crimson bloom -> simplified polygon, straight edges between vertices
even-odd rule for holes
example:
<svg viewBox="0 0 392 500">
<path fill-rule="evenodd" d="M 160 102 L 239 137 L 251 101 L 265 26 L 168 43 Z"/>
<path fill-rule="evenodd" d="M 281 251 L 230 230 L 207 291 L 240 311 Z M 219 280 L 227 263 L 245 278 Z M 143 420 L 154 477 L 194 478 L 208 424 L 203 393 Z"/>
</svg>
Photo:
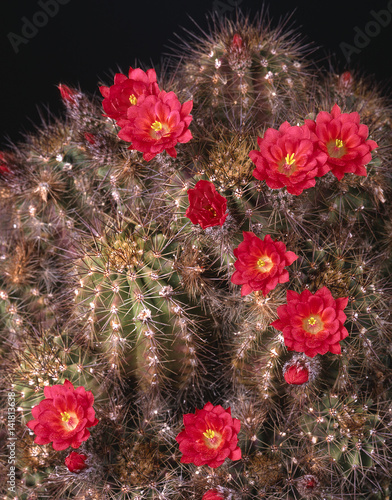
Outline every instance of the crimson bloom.
<svg viewBox="0 0 392 500">
<path fill-rule="evenodd" d="M 300 126 L 292 126 L 286 121 L 276 130 L 272 128 L 267 129 L 263 138 L 257 138 L 260 151 L 254 150 L 250 152 L 249 156 L 256 166 L 253 174 L 256 179 L 265 180 L 268 186 L 274 190 L 286 186 L 289 193 L 299 195 L 306 189 L 315 186 L 315 177 L 322 177 L 330 169 L 325 165 L 327 158 L 327 154 L 316 147 L 317 138 L 306 125 Z"/>
<path fill-rule="evenodd" d="M 122 128 L 118 134 L 120 138 L 133 144 L 127 149 L 133 149 L 144 153 L 143 157 L 145 161 L 150 161 L 158 154 L 166 150 L 169 155 L 175 158 L 177 155 L 175 148 L 176 143 L 186 143 L 192 139 L 192 135 L 188 128 L 193 117 L 189 114 L 193 106 L 193 101 L 188 101 L 181 105 L 175 93 L 162 91 L 157 95 L 141 95 L 136 106 L 129 107 L 127 113 L 127 119 L 118 122 Z"/>
<path fill-rule="evenodd" d="M 311 120 L 305 120 L 305 124 L 315 133 L 318 139 L 318 150 L 328 155 L 326 165 L 340 181 L 346 173 L 352 173 L 362 176 L 367 176 L 365 165 L 370 162 L 372 158 L 371 151 L 379 146 L 372 140 L 366 140 L 369 134 L 367 125 L 360 124 L 360 116 L 357 112 L 347 113 L 342 113 L 339 107 L 336 103 L 332 109 L 331 113 L 323 111 L 318 114 L 315 121 Z"/>
<path fill-rule="evenodd" d="M 283 268 L 292 264 L 298 257 L 295 253 L 290 251 L 286 252 L 286 245 L 282 242 L 274 240 L 267 234 L 263 241 L 253 233 L 244 231 L 243 236 L 244 240 L 240 244 L 234 251 L 234 255 L 238 259 L 234 264 L 236 270 L 231 278 L 231 282 L 238 285 L 242 285 L 241 292 L 241 296 L 247 295 L 254 291 L 261 290 L 264 295 L 266 295 L 277 286 L 278 283 L 286 283 L 289 279 L 288 271 Z"/>
<path fill-rule="evenodd" d="M 45 386 L 44 391 L 45 399 L 32 408 L 32 414 L 34 418 L 27 423 L 28 427 L 35 432 L 36 436 L 34 443 L 43 445 L 53 442 L 53 449 L 58 450 L 63 450 L 69 447 L 78 448 L 82 442 L 87 440 L 90 435 L 88 428 L 97 425 L 98 421 L 95 417 L 95 412 L 92 406 L 94 402 L 94 397 L 91 391 L 86 391 L 83 385 L 75 389 L 71 382 L 66 380 L 63 385 Z"/>
<path fill-rule="evenodd" d="M 88 466 L 84 463 L 87 458 L 88 457 L 84 454 L 80 454 L 74 451 L 72 451 L 66 458 L 64 463 L 66 465 L 70 472 L 73 472 L 78 473 L 86 468 Z"/>
<path fill-rule="evenodd" d="M 190 219 L 193 224 L 200 224 L 203 230 L 209 227 L 220 225 L 221 227 L 224 223 L 228 214 L 226 213 L 227 205 L 227 200 L 217 192 L 213 183 L 205 180 L 199 180 L 193 189 L 188 189 L 187 193 L 190 205 L 186 211 L 186 216 Z"/>
<path fill-rule="evenodd" d="M 127 119 L 127 112 L 128 108 L 137 104 L 138 100 L 141 95 L 157 95 L 159 91 L 155 69 L 150 69 L 145 72 L 139 68 L 134 69 L 130 67 L 127 78 L 124 74 L 119 73 L 114 76 L 114 83 L 111 87 L 101 86 L 99 89 L 104 98 L 102 105 L 107 116 L 116 120 Z"/>
<path fill-rule="evenodd" d="M 283 368 L 283 374 L 286 382 L 291 385 L 301 385 L 309 381 L 309 371 L 305 364 L 297 362 L 292 363 L 290 362 Z"/>
<path fill-rule="evenodd" d="M 201 410 L 196 409 L 195 414 L 187 414 L 183 415 L 184 429 L 177 435 L 176 440 L 179 444 L 179 448 L 183 455 L 181 459 L 181 463 L 194 463 L 196 466 L 207 465 L 213 468 L 221 466 L 227 457 L 232 460 L 239 460 L 241 457 L 241 449 L 237 446 L 238 438 L 237 436 L 241 425 L 239 420 L 231 418 L 231 411 L 230 407 L 225 410 L 221 405 L 214 406 L 209 401 Z"/>
<path fill-rule="evenodd" d="M 212 490 L 209 490 L 203 495 L 202 500 L 224 500 L 224 496 L 215 489 L 210 489 Z"/>
<path fill-rule="evenodd" d="M 348 336 L 348 330 L 343 326 L 347 316 L 343 312 L 348 302 L 349 297 L 334 299 L 328 287 L 324 287 L 313 294 L 308 290 L 304 290 L 301 294 L 291 290 L 287 291 L 287 304 L 277 307 L 279 319 L 270 324 L 277 329 L 282 331 L 285 344 L 289 351 L 303 352 L 308 356 L 313 358 L 316 354 L 324 354 L 329 352 L 340 355 L 341 349 L 339 342 Z"/>
</svg>

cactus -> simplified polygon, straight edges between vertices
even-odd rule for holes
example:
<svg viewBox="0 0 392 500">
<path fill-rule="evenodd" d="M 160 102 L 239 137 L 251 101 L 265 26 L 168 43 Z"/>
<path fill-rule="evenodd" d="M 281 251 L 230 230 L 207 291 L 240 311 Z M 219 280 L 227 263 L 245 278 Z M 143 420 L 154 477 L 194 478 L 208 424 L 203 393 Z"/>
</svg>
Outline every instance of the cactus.
<svg viewBox="0 0 392 500">
<path fill-rule="evenodd" d="M 111 107 L 77 89 L 59 85 L 66 113 L 1 155 L 0 181 L 1 213 L 0 307 L 1 311 L 2 395 L 13 390 L 17 401 L 17 499 L 181 499 L 186 497 L 299 499 L 304 498 L 387 500 L 392 484 L 392 443 L 390 290 L 391 236 L 391 110 L 386 97 L 359 74 L 324 74 L 306 59 L 306 53 L 293 34 L 238 13 L 236 19 L 213 20 L 210 33 L 183 44 L 179 65 L 174 54 L 167 71 L 154 80 L 154 73 L 141 71 L 117 78 L 122 94 L 101 86 L 104 99 L 124 99 L 126 85 L 133 85 L 125 117 L 110 116 Z M 298 134 L 314 132 L 320 113 L 336 112 L 338 104 L 344 117 L 356 112 L 369 130 L 369 149 L 365 173 L 350 171 L 340 178 L 331 166 L 315 175 L 300 193 L 288 183 L 282 188 L 257 175 L 258 138 L 284 133 L 284 121 Z M 69 452 L 36 427 L 43 397 L 46 410 L 64 391 L 89 399 L 93 396 L 97 425 L 89 408 L 90 429 L 73 448 L 86 457 L 86 466 L 73 472 L 64 461 Z M 286 330 L 279 326 L 290 298 L 324 296 L 337 318 L 330 333 L 343 332 L 323 353 L 292 352 Z M 182 452 L 187 423 L 213 407 L 228 423 L 232 415 L 230 438 L 235 441 L 222 465 L 188 462 Z M 135 113 L 159 101 L 160 109 L 176 109 L 177 144 L 149 142 L 134 134 Z M 274 283 L 267 289 L 240 282 L 242 256 L 258 246 L 264 252 L 257 261 L 259 279 L 264 279 L 279 254 L 282 263 Z M 74 407 L 55 411 L 73 433 Z M 168 124 L 163 117 L 151 124 L 154 141 Z M 318 328 L 321 316 L 315 313 L 302 328 Z M 224 439 L 210 427 L 203 430 L 205 440 Z M 286 154 L 285 169 L 295 168 L 295 153 Z M 192 210 L 204 210 L 203 222 L 193 222 Z M 6 485 L 8 465 L 5 460 L 0 473 Z M 239 424 L 238 446 L 232 434 Z M 336 139 L 336 156 L 344 145 Z M 201 199 L 198 209 L 191 196 Z"/>
</svg>

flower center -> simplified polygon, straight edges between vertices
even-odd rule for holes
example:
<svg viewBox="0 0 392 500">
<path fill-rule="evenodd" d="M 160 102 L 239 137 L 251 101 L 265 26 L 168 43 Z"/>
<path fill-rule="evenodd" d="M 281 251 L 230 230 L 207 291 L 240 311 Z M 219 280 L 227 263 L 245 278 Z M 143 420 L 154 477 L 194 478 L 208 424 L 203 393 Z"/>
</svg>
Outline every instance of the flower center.
<svg viewBox="0 0 392 500">
<path fill-rule="evenodd" d="M 65 430 L 70 431 L 74 430 L 77 426 L 79 422 L 79 420 L 76 416 L 74 412 L 69 413 L 65 411 L 65 412 L 60 413 L 62 422 L 64 422 L 64 426 Z"/>
<path fill-rule="evenodd" d="M 340 158 L 345 155 L 347 151 L 345 147 L 344 142 L 340 139 L 334 139 L 336 140 L 332 140 L 327 143 L 327 148 L 329 156 L 335 158 Z"/>
<path fill-rule="evenodd" d="M 160 131 L 161 129 L 162 131 L 163 126 L 161 122 L 157 121 L 155 121 L 151 126 L 152 129 L 156 132 Z"/>
<path fill-rule="evenodd" d="M 203 434 L 207 439 L 211 439 L 214 438 L 215 434 L 215 432 L 211 429 L 206 430 Z"/>
<path fill-rule="evenodd" d="M 63 412 L 62 414 L 61 412 L 62 421 L 67 423 L 68 422 L 70 418 L 70 414 L 67 412 Z"/>
<path fill-rule="evenodd" d="M 293 173 L 294 173 L 296 169 L 295 158 L 295 154 L 293 153 L 291 154 L 287 154 L 285 158 L 280 161 L 278 165 L 278 171 L 283 174 L 287 176 L 289 176 Z"/>
<path fill-rule="evenodd" d="M 319 315 L 312 315 L 312 316 L 305 318 L 303 322 L 303 327 L 305 331 L 314 335 L 318 333 L 324 329 L 324 323 Z"/>
<path fill-rule="evenodd" d="M 264 255 L 263 255 L 257 260 L 256 265 L 257 270 L 263 273 L 270 271 L 273 266 L 273 264 L 271 260 L 268 256 Z"/>
<path fill-rule="evenodd" d="M 295 162 L 295 156 L 293 152 L 291 155 L 287 154 L 287 156 L 285 158 L 286 166 L 289 167 Z"/>
<path fill-rule="evenodd" d="M 206 207 L 202 207 L 211 213 L 213 217 L 216 217 L 217 216 L 217 212 L 215 210 L 212 206 L 204 206 Z"/>
<path fill-rule="evenodd" d="M 137 101 L 137 99 L 135 95 L 133 94 L 132 93 L 129 97 L 129 100 L 132 105 L 136 105 Z"/>
</svg>

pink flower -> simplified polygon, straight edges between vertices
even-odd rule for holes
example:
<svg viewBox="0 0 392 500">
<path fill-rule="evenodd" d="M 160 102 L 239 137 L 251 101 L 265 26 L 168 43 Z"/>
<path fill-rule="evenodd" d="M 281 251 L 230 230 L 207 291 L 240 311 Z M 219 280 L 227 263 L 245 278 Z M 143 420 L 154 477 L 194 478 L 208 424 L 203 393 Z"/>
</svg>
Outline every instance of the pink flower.
<svg viewBox="0 0 392 500">
<path fill-rule="evenodd" d="M 63 385 L 44 386 L 44 391 L 45 399 L 32 408 L 32 414 L 35 419 L 28 421 L 27 426 L 36 433 L 35 444 L 47 444 L 53 441 L 53 449 L 58 450 L 63 450 L 69 447 L 78 448 L 82 442 L 87 440 L 90 435 L 88 428 L 97 425 L 98 421 L 95 417 L 95 412 L 92 406 L 94 402 L 94 397 L 91 391 L 86 391 L 83 386 L 76 388 L 67 379 Z"/>
<path fill-rule="evenodd" d="M 127 109 L 136 105 L 141 95 L 157 95 L 159 91 L 155 69 L 150 69 L 145 72 L 139 68 L 134 69 L 130 66 L 128 77 L 119 73 L 114 76 L 114 83 L 111 87 L 101 86 L 100 91 L 104 98 L 102 104 L 107 116 L 118 121 L 127 118 Z"/>
<path fill-rule="evenodd" d="M 372 140 L 366 140 L 369 134 L 367 125 L 360 124 L 360 116 L 357 112 L 347 113 L 342 113 L 339 107 L 336 103 L 332 109 L 331 113 L 322 110 L 316 117 L 316 121 L 310 120 L 305 120 L 305 124 L 314 132 L 318 139 L 317 146 L 317 150 L 327 155 L 326 167 L 336 176 L 338 180 L 342 179 L 345 173 L 352 173 L 362 176 L 367 176 L 365 165 L 370 162 L 372 158 L 371 151 L 379 146 Z"/>
<path fill-rule="evenodd" d="M 238 285 L 242 285 L 241 292 L 242 296 L 248 295 L 253 291 L 261 290 L 265 296 L 279 284 L 289 281 L 289 274 L 285 267 L 292 264 L 298 257 L 294 252 L 286 251 L 286 247 L 284 243 L 273 240 L 269 234 L 262 240 L 253 233 L 244 231 L 243 234 L 244 241 L 234 250 L 234 254 L 237 260 L 234 264 L 236 270 L 231 278 L 231 282 Z"/>
<path fill-rule="evenodd" d="M 226 211 L 227 207 L 227 200 L 217 192 L 213 183 L 205 180 L 199 180 L 193 189 L 188 189 L 187 193 L 190 204 L 186 211 L 186 216 L 190 219 L 193 224 L 199 224 L 204 229 L 218 225 L 222 226 L 226 219 L 227 215 Z"/>
<path fill-rule="evenodd" d="M 253 174 L 256 179 L 265 180 L 268 186 L 273 189 L 278 189 L 286 186 L 289 193 L 299 195 L 306 189 L 315 186 L 315 177 L 322 177 L 329 169 L 325 164 L 327 156 L 324 152 L 317 150 L 316 145 L 317 138 L 306 125 L 300 126 L 292 126 L 286 121 L 276 130 L 272 128 L 267 129 L 263 138 L 257 138 L 260 151 L 254 150 L 250 152 L 249 156 L 256 166 Z"/>
<path fill-rule="evenodd" d="M 162 90 L 158 95 L 140 95 L 137 105 L 129 107 L 126 120 L 120 120 L 119 124 L 122 128 L 118 135 L 122 139 L 133 144 L 128 148 L 143 152 L 144 160 L 149 161 L 157 155 L 165 150 L 171 156 L 175 158 L 177 154 L 175 147 L 177 143 L 186 143 L 192 139 L 192 135 L 188 128 L 193 116 L 189 114 L 192 109 L 193 101 L 186 101 L 182 106 L 174 92 L 166 92 Z"/>
<path fill-rule="evenodd" d="M 240 430 L 240 421 L 231 417 L 231 408 L 223 409 L 221 405 L 214 406 L 209 402 L 200 410 L 196 409 L 195 414 L 186 414 L 183 416 L 184 428 L 176 437 L 180 450 L 183 454 L 181 459 L 181 463 L 194 463 L 196 466 L 207 465 L 213 468 L 221 466 L 227 457 L 232 460 L 239 460 L 241 457 L 241 449 L 237 446 L 238 440 L 237 436 Z"/>
<path fill-rule="evenodd" d="M 303 352 L 308 356 L 313 358 L 316 354 L 326 354 L 328 351 L 335 354 L 341 354 L 341 347 L 339 342 L 348 336 L 348 330 L 343 326 L 347 316 L 343 312 L 348 302 L 349 297 L 334 299 L 328 288 L 324 287 L 313 294 L 308 290 L 304 290 L 301 294 L 291 290 L 287 291 L 287 304 L 277 307 L 279 319 L 270 324 L 283 332 L 285 344 L 289 351 Z"/>
<path fill-rule="evenodd" d="M 88 466 L 84 463 L 87 458 L 88 457 L 84 454 L 80 454 L 74 451 L 72 451 L 66 458 L 64 463 L 66 465 L 70 472 L 73 472 L 78 473 L 86 468 Z"/>
</svg>

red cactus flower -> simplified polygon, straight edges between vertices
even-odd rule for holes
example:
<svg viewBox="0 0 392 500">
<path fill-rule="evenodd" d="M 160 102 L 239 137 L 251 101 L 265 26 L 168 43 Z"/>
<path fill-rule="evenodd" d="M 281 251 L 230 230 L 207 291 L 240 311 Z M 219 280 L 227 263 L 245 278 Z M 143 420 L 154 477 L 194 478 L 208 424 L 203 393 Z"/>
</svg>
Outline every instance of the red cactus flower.
<svg viewBox="0 0 392 500">
<path fill-rule="evenodd" d="M 276 130 L 272 128 L 267 129 L 263 138 L 257 138 L 260 151 L 254 150 L 248 154 L 256 166 L 253 173 L 254 177 L 260 180 L 265 180 L 268 186 L 274 190 L 286 186 L 289 193 L 299 195 L 306 189 L 315 186 L 315 177 L 322 177 L 329 169 L 325 164 L 327 157 L 326 153 L 318 150 L 315 143 L 317 138 L 306 125 L 300 126 L 292 126 L 286 121 Z"/>
<path fill-rule="evenodd" d="M 290 251 L 286 252 L 286 245 L 282 242 L 274 240 L 267 234 L 263 241 L 253 233 L 244 231 L 243 234 L 244 240 L 234 251 L 234 255 L 238 259 L 234 264 L 236 270 L 231 278 L 231 282 L 238 285 L 242 285 L 241 292 L 242 296 L 249 295 L 252 291 L 261 290 L 264 295 L 266 295 L 277 286 L 278 283 L 286 283 L 289 279 L 288 271 L 283 268 L 292 264 L 298 257 L 295 253 Z"/>
<path fill-rule="evenodd" d="M 225 410 L 221 405 L 214 406 L 209 401 L 201 410 L 196 409 L 195 414 L 187 414 L 183 415 L 184 429 L 177 435 L 176 440 L 179 444 L 179 448 L 183 455 L 181 459 L 181 463 L 194 463 L 196 466 L 207 465 L 213 468 L 221 466 L 227 457 L 232 460 L 239 460 L 241 457 L 241 449 L 237 446 L 238 438 L 237 436 L 240 429 L 240 420 L 231 418 L 231 411 L 230 407 Z"/>
<path fill-rule="evenodd" d="M 218 225 L 222 226 L 224 223 L 228 214 L 226 213 L 227 205 L 227 200 L 217 192 L 213 183 L 205 180 L 199 180 L 193 189 L 188 189 L 187 193 L 190 205 L 187 209 L 185 215 L 190 219 L 193 224 L 199 224 L 204 229 Z"/>
<path fill-rule="evenodd" d="M 158 95 L 140 96 L 137 105 L 128 108 L 127 116 L 127 120 L 122 120 L 118 123 L 122 128 L 118 135 L 122 139 L 133 144 L 128 149 L 133 149 L 144 153 L 143 157 L 145 161 L 150 161 L 158 154 L 166 150 L 169 155 L 175 158 L 178 154 L 174 148 L 177 143 L 185 143 L 192 139 L 192 135 L 188 128 L 193 116 L 189 115 L 193 105 L 193 101 L 186 101 L 182 106 L 174 92 L 166 92 L 162 90 Z"/>
<path fill-rule="evenodd" d="M 127 109 L 137 104 L 138 100 L 141 95 L 157 95 L 159 91 L 155 69 L 150 69 L 145 72 L 139 68 L 134 69 L 130 67 L 127 78 L 124 74 L 119 73 L 114 76 L 114 83 L 111 87 L 101 86 L 99 89 L 104 98 L 102 105 L 107 116 L 116 120 L 127 119 Z"/>
<path fill-rule="evenodd" d="M 224 500 L 225 497 L 215 489 L 210 489 L 212 490 L 209 490 L 203 495 L 202 500 Z"/>
<path fill-rule="evenodd" d="M 78 101 L 81 96 L 80 92 L 67 86 L 68 85 L 60 84 L 59 83 L 58 88 L 59 90 L 62 98 L 65 104 L 77 105 Z"/>
<path fill-rule="evenodd" d="M 349 297 L 334 299 L 328 288 L 324 287 L 312 294 L 308 289 L 299 294 L 291 290 L 287 291 L 287 304 L 277 307 L 279 319 L 270 324 L 283 332 L 285 344 L 289 351 L 303 352 L 308 356 L 313 358 L 316 354 L 324 354 L 329 352 L 340 355 L 341 349 L 339 342 L 348 336 L 348 330 L 343 326 L 347 316 L 343 312 L 348 302 Z"/>
<path fill-rule="evenodd" d="M 303 385 L 309 381 L 309 371 L 307 367 L 306 367 L 304 363 L 296 362 L 289 362 L 283 367 L 283 372 L 284 378 L 287 383 L 291 385 Z"/>
<path fill-rule="evenodd" d="M 4 156 L 3 153 L 0 152 L 0 174 L 9 173 L 10 171 L 10 169 L 8 167 Z"/>
<path fill-rule="evenodd" d="M 34 443 L 39 444 L 46 444 L 53 442 L 53 449 L 58 450 L 63 450 L 69 447 L 78 448 L 82 442 L 87 440 L 90 435 L 88 428 L 97 425 L 98 421 L 95 417 L 95 412 L 92 406 L 94 402 L 94 397 L 91 391 L 86 391 L 83 385 L 75 389 L 71 382 L 66 380 L 63 385 L 45 386 L 44 391 L 45 399 L 32 408 L 32 414 L 34 418 L 27 423 L 28 427 L 35 432 L 36 436 Z"/>
<path fill-rule="evenodd" d="M 80 454 L 74 451 L 72 451 L 65 459 L 65 464 L 71 473 L 72 472 L 78 473 L 83 470 L 87 467 L 85 461 L 88 457 L 84 454 Z"/>
<path fill-rule="evenodd" d="M 367 176 L 365 165 L 369 163 L 372 158 L 371 151 L 379 146 L 372 140 L 366 140 L 369 133 L 368 128 L 365 124 L 360 124 L 360 116 L 357 112 L 347 113 L 342 113 L 339 107 L 336 103 L 332 109 L 331 113 L 323 111 L 318 114 L 315 121 L 311 120 L 305 120 L 305 124 L 315 133 L 318 139 L 317 146 L 319 151 L 327 154 L 327 160 L 326 165 L 340 181 L 346 173 L 352 173 L 362 176 Z"/>
</svg>

